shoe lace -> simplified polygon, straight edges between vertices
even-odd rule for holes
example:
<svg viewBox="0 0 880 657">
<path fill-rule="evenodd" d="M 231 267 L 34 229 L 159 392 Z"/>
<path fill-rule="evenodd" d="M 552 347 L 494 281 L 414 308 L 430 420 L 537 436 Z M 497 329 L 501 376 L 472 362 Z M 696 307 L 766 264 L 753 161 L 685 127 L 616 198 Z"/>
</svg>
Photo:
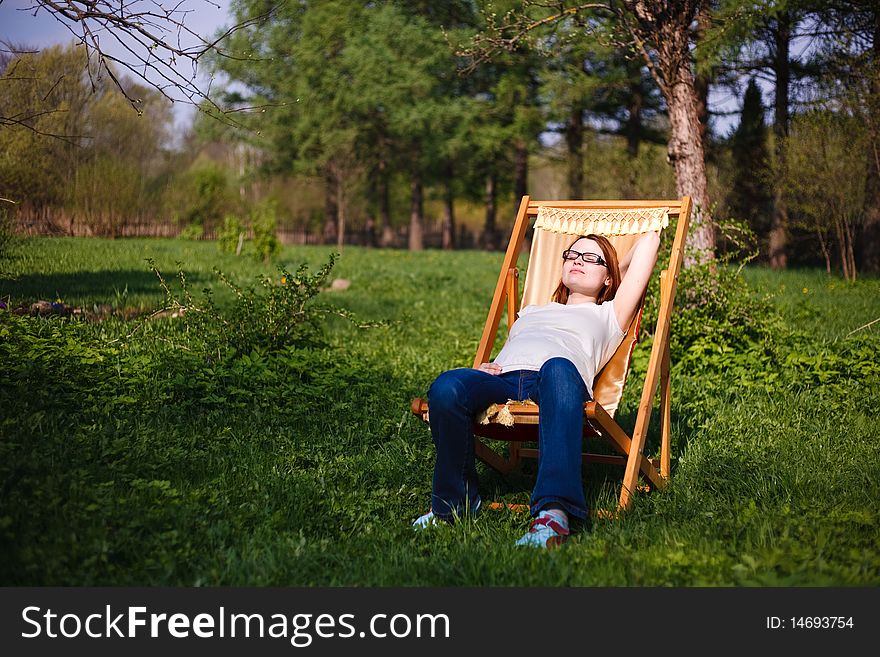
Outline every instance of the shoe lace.
<svg viewBox="0 0 880 657">
<path fill-rule="evenodd" d="M 569 528 L 560 524 L 554 517 L 547 515 L 549 516 L 541 516 L 533 520 L 530 526 L 529 533 L 535 533 L 540 532 L 546 528 L 551 530 L 561 536 L 568 536 L 570 532 Z"/>
</svg>

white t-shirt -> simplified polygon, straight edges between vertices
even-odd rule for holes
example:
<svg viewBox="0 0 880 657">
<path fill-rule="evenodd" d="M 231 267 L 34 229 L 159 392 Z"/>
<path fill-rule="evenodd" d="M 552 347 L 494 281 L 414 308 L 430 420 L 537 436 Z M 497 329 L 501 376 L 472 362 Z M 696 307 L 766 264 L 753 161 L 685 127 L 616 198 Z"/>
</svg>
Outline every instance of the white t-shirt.
<svg viewBox="0 0 880 657">
<path fill-rule="evenodd" d="M 587 303 L 565 305 L 554 302 L 541 306 L 529 305 L 521 309 L 506 342 L 494 362 L 502 366 L 502 371 L 529 370 L 538 371 L 545 362 L 555 357 L 562 357 L 572 361 L 582 377 L 591 396 L 594 377 L 612 356 L 625 334 L 618 324 L 612 299 L 601 304 Z"/>
</svg>

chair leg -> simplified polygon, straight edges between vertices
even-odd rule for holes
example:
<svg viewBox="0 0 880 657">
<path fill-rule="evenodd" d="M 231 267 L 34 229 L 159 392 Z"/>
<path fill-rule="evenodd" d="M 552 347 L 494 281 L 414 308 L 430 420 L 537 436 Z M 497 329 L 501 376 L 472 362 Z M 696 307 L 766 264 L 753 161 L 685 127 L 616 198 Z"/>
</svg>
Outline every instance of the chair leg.
<svg viewBox="0 0 880 657">
<path fill-rule="evenodd" d="M 521 457 L 520 452 L 521 442 L 517 441 L 510 441 L 508 448 L 508 461 L 511 465 L 511 469 L 515 469 L 519 468 L 521 461 Z"/>
<path fill-rule="evenodd" d="M 478 439 L 475 439 L 474 448 L 476 457 L 497 471 L 502 474 L 509 474 L 516 466 L 511 463 L 511 459 L 502 457 Z"/>
<path fill-rule="evenodd" d="M 660 392 L 661 426 L 661 445 L 660 474 L 665 479 L 669 479 L 671 471 L 671 400 L 670 377 L 670 361 L 669 346 L 667 343 L 661 362 Z"/>
<path fill-rule="evenodd" d="M 632 498 L 637 491 L 639 473 L 639 469 L 627 467 L 622 484 L 618 508 L 620 510 L 624 510 L 628 508 Z M 631 452 L 627 460 L 638 459 L 640 455 L 636 452 Z"/>
</svg>

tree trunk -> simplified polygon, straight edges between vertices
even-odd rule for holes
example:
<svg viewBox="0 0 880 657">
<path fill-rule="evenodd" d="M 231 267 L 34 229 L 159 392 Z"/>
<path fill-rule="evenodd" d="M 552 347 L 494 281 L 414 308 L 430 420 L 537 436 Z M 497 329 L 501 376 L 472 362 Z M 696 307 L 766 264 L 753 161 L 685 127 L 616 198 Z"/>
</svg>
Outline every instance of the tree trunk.
<svg viewBox="0 0 880 657">
<path fill-rule="evenodd" d="M 633 160 L 637 158 L 639 153 L 642 131 L 642 109 L 644 100 L 641 88 L 641 79 L 633 80 L 630 86 L 630 99 L 627 109 L 626 133 L 627 145 L 627 154 L 629 159 Z M 637 69 L 636 75 L 640 75 Z"/>
<path fill-rule="evenodd" d="M 667 101 L 671 131 L 668 147 L 668 156 L 675 169 L 677 196 L 691 196 L 693 206 L 687 242 L 689 252 L 685 256 L 685 265 L 705 262 L 714 258 L 715 236 L 710 210 L 704 152 L 700 132 L 700 124 L 697 109 L 697 96 L 689 66 L 681 69 L 677 83 L 671 86 Z"/>
<path fill-rule="evenodd" d="M 685 267 L 714 259 L 715 242 L 714 226 L 711 218 L 703 143 L 701 133 L 690 43 L 690 25 L 696 17 L 702 0 L 671 2 L 660 0 L 623 0 L 630 16 L 623 16 L 642 48 L 643 57 L 666 100 L 671 130 L 668 146 L 668 157 L 675 170 L 677 195 L 691 197 L 693 204 L 684 262 Z M 646 49 L 650 46 L 656 50 L 655 57 Z"/>
<path fill-rule="evenodd" d="M 346 205 L 344 183 L 343 175 L 337 175 L 336 187 L 337 207 L 337 251 L 341 253 L 344 247 L 346 216 Z"/>
<path fill-rule="evenodd" d="M 442 248 L 446 250 L 450 250 L 455 248 L 455 228 L 454 205 L 453 180 L 453 167 L 451 163 L 447 163 L 445 172 L 444 189 L 444 212 L 442 226 Z"/>
<path fill-rule="evenodd" d="M 337 194 L 336 183 L 332 165 L 328 164 L 324 168 L 325 213 L 325 217 L 323 229 L 323 242 L 330 245 L 336 241 L 336 229 L 338 217 Z"/>
<path fill-rule="evenodd" d="M 411 251 L 420 251 L 424 249 L 423 223 L 423 185 L 421 173 L 417 168 L 413 172 L 411 182 L 411 201 L 410 224 L 408 245 Z"/>
<path fill-rule="evenodd" d="M 859 266 L 862 272 L 873 273 L 880 273 L 880 10 L 874 9 L 874 28 L 872 58 L 868 70 L 872 75 L 871 92 L 867 102 L 867 129 L 868 138 L 867 159 L 867 173 L 865 185 L 864 216 L 858 244 Z"/>
<path fill-rule="evenodd" d="M 486 210 L 485 221 L 482 238 L 482 245 L 485 250 L 494 250 L 498 249 L 496 220 L 497 212 L 496 206 L 497 194 L 496 174 L 493 172 L 486 177 L 485 196 Z"/>
<path fill-rule="evenodd" d="M 381 232 L 380 245 L 386 248 L 394 245 L 395 238 L 391 223 L 390 198 L 390 187 L 388 178 L 387 165 L 383 158 L 379 163 L 378 195 Z"/>
<path fill-rule="evenodd" d="M 831 260 L 829 248 L 826 242 L 825 236 L 821 230 L 817 228 L 817 235 L 820 245 L 820 247 L 824 257 L 826 265 L 826 273 L 830 276 L 832 272 L 831 265 Z"/>
<path fill-rule="evenodd" d="M 852 273 L 851 281 L 855 281 L 857 277 L 857 272 L 855 252 L 854 241 L 854 233 L 851 222 L 845 219 L 844 226 L 846 232 L 847 242 L 846 256 L 847 256 L 849 262 L 849 266 Z"/>
<path fill-rule="evenodd" d="M 704 150 L 704 156 L 708 146 L 708 126 L 709 122 L 708 101 L 709 89 L 711 82 L 711 75 L 707 73 L 699 73 L 694 76 L 694 83 L 697 100 L 697 114 L 699 119 L 700 135 Z M 700 0 L 700 5 L 697 17 L 697 25 L 695 39 L 697 46 L 703 41 L 705 33 L 711 28 L 711 8 L 709 0 Z"/>
<path fill-rule="evenodd" d="M 856 279 L 856 274 L 854 252 L 852 242 L 852 231 L 850 223 L 843 217 L 837 216 L 834 221 L 834 226 L 837 237 L 839 254 L 843 276 L 848 281 L 853 283 Z"/>
<path fill-rule="evenodd" d="M 789 101 L 790 67 L 789 51 L 791 36 L 791 17 L 786 11 L 778 16 L 775 37 L 773 66 L 775 74 L 775 109 L 774 126 L 776 166 L 778 170 L 775 180 L 780 181 L 785 174 L 781 169 L 784 165 L 784 150 L 789 131 Z M 781 184 L 777 183 L 774 190 L 773 209 L 769 239 L 769 258 L 771 267 L 778 270 L 787 268 L 787 237 L 788 215 L 787 202 Z"/>
<path fill-rule="evenodd" d="M 627 109 L 627 119 L 625 127 L 627 144 L 627 154 L 629 161 L 629 174 L 623 192 L 624 198 L 631 199 L 637 198 L 638 181 L 637 177 L 638 173 L 635 163 L 639 153 L 642 131 L 642 112 L 644 101 L 642 89 L 641 68 L 637 62 L 627 62 L 627 73 L 629 78 L 630 98 Z"/>
<path fill-rule="evenodd" d="M 514 164 L 514 208 L 518 207 L 523 197 L 527 194 L 529 155 L 527 143 L 524 138 L 518 138 L 515 143 Z"/>
<path fill-rule="evenodd" d="M 584 167 L 583 158 L 583 136 L 584 132 L 583 121 L 583 108 L 578 104 L 570 113 L 566 126 L 566 140 L 568 156 L 568 193 L 570 199 L 581 199 L 583 195 L 583 171 Z"/>
</svg>

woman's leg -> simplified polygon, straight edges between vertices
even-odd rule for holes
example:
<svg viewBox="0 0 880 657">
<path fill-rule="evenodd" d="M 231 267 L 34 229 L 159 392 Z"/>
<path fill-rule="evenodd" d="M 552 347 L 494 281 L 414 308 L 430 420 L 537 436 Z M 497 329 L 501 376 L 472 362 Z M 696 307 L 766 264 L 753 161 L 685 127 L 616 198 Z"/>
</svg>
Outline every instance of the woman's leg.
<svg viewBox="0 0 880 657">
<path fill-rule="evenodd" d="M 516 395 L 516 383 L 519 379 L 517 373 L 493 375 L 474 369 L 464 368 L 444 372 L 434 381 L 428 392 L 430 429 L 436 449 L 436 460 L 433 479 L 432 510 L 435 515 L 447 520 L 467 509 L 473 509 L 479 499 L 477 475 L 475 465 L 472 424 L 474 417 L 493 403 L 504 402 Z"/>
<path fill-rule="evenodd" d="M 539 434 L 539 461 L 537 481 L 531 497 L 531 512 L 534 517 L 544 508 L 561 508 L 569 514 L 582 519 L 586 518 L 587 512 L 582 481 L 582 467 L 581 462 L 584 404 L 591 399 L 582 378 L 572 362 L 563 358 L 553 358 L 545 363 L 540 370 L 537 384 L 536 401 L 540 407 Z"/>
</svg>

